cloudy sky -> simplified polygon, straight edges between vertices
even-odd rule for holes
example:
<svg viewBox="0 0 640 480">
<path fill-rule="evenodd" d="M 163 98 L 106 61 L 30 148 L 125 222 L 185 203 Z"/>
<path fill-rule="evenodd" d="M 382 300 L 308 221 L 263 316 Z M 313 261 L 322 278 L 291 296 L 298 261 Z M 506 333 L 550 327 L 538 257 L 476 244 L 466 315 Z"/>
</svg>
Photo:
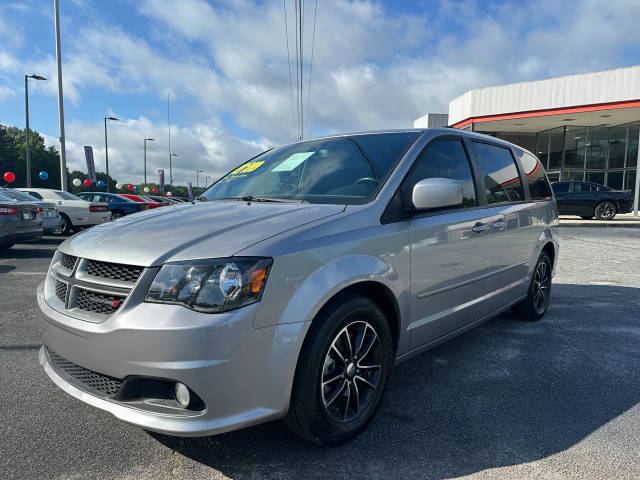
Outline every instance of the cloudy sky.
<svg viewBox="0 0 640 480">
<path fill-rule="evenodd" d="M 68 167 L 82 168 L 82 145 L 93 145 L 98 170 L 104 170 L 104 115 L 114 115 L 121 121 L 109 123 L 110 172 L 121 182 L 141 183 L 143 168 L 143 137 L 156 138 L 148 144 L 148 172 L 168 166 L 167 92 L 171 94 L 171 150 L 179 155 L 175 160 L 174 182 L 195 181 L 195 169 L 205 171 L 200 175 L 218 176 L 264 148 L 294 140 L 283 1 L 221 0 L 60 0 Z M 528 1 L 432 0 L 413 1 L 319 0 L 306 137 L 333 132 L 412 126 L 413 119 L 429 112 L 447 112 L 447 102 L 467 89 L 640 64 L 639 0 Z M 57 145 L 58 138 L 53 0 L 0 1 L 0 123 L 24 127 L 24 73 L 47 76 L 47 82 L 30 81 L 31 127 L 45 134 L 48 143 Z M 314 0 L 305 1 L 304 48 L 307 74 L 313 38 Z M 293 0 L 286 0 L 291 55 L 295 55 Z"/>
</svg>

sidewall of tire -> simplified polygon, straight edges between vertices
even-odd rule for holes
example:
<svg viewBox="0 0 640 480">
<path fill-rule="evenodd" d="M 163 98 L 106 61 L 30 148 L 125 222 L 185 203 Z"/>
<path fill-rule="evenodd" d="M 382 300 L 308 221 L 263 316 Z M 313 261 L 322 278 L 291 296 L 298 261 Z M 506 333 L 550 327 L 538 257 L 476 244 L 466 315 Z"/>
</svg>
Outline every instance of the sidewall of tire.
<svg viewBox="0 0 640 480">
<path fill-rule="evenodd" d="M 327 445 L 337 445 L 351 439 L 364 429 L 374 416 L 378 409 L 384 392 L 393 355 L 393 344 L 389 324 L 382 311 L 374 302 L 364 297 L 346 297 L 314 320 L 303 349 L 296 372 L 290 408 L 296 410 L 288 416 L 287 423 L 290 423 L 291 414 L 297 418 L 295 432 L 318 444 Z M 350 323 L 359 320 L 365 320 L 375 329 L 382 347 L 382 368 L 379 387 L 374 400 L 365 412 L 350 422 L 343 423 L 337 422 L 330 418 L 323 405 L 320 388 L 321 376 L 325 357 L 331 344 L 340 330 Z"/>
</svg>

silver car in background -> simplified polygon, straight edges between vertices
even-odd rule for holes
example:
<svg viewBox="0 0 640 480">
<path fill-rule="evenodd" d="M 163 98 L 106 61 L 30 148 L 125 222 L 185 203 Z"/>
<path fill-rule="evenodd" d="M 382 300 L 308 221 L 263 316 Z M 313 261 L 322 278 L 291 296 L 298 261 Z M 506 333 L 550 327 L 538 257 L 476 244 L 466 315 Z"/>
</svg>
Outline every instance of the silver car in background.
<svg viewBox="0 0 640 480">
<path fill-rule="evenodd" d="M 41 213 L 42 223 L 42 228 L 44 233 L 53 233 L 59 231 L 62 226 L 62 219 L 55 204 L 51 202 L 46 202 L 38 199 L 26 193 L 13 189 L 0 187 L 0 192 L 18 201 L 30 203 L 35 205 L 40 208 L 39 213 Z"/>
<path fill-rule="evenodd" d="M 41 239 L 43 233 L 42 226 L 42 217 L 40 211 L 42 209 L 33 203 L 18 201 L 4 192 L 0 191 L 0 251 L 10 248 L 16 243 L 23 242 L 36 241 Z"/>
<path fill-rule="evenodd" d="M 541 318 L 548 308 L 558 249 L 556 236 L 557 208 L 546 174 L 534 154 L 496 138 L 450 129 L 426 129 L 339 135 L 299 142 L 263 152 L 220 179 L 192 203 L 135 214 L 73 236 L 58 247 L 46 279 L 38 288 L 39 329 L 43 345 L 38 357 L 49 378 L 70 395 L 145 429 L 180 436 L 210 435 L 280 418 L 298 435 L 318 444 L 333 445 L 349 440 L 367 425 L 379 406 L 391 367 L 471 328 L 511 307 L 515 315 L 532 321 Z"/>
</svg>

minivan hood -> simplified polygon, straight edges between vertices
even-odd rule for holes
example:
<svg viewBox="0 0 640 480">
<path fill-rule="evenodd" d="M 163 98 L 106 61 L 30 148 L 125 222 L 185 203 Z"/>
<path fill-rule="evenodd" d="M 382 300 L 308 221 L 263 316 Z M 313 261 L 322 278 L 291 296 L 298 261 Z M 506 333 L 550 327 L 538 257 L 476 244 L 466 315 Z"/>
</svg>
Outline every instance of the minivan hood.
<svg viewBox="0 0 640 480">
<path fill-rule="evenodd" d="M 60 246 L 60 250 L 71 255 L 103 261 L 145 266 L 159 265 L 165 262 L 206 258 L 228 257 L 252 245 L 283 232 L 344 211 L 344 205 L 328 205 L 285 203 L 233 201 L 209 201 L 192 204 L 169 206 L 139 213 L 91 228 L 68 239 Z"/>
</svg>

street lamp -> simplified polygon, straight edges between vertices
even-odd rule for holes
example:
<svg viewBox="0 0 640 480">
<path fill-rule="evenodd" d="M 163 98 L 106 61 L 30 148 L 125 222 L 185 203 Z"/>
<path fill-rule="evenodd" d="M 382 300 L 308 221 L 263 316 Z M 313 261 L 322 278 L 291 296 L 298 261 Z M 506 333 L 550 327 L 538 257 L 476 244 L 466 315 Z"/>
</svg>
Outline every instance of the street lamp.
<svg viewBox="0 0 640 480">
<path fill-rule="evenodd" d="M 196 188 L 199 188 L 199 173 L 203 173 L 205 171 L 200 170 L 196 170 L 197 179 L 196 180 Z"/>
<path fill-rule="evenodd" d="M 154 141 L 154 139 L 152 138 L 145 138 L 144 141 L 144 183 L 145 187 L 147 183 L 146 166 L 147 162 L 146 161 L 146 151 L 147 153 L 146 142 L 149 141 Z"/>
<path fill-rule="evenodd" d="M 170 166 L 170 185 L 172 188 L 172 158 L 177 156 L 179 155 L 175 153 L 171 153 L 169 154 Z"/>
<path fill-rule="evenodd" d="M 205 187 L 209 186 L 208 185 L 208 180 L 209 176 L 207 174 L 205 177 Z"/>
<path fill-rule="evenodd" d="M 30 154 L 29 133 L 29 119 L 28 96 L 28 77 L 37 80 L 46 80 L 46 78 L 35 74 L 29 75 L 25 75 L 25 101 L 26 123 L 26 128 L 25 132 L 26 140 L 26 168 L 27 180 L 26 182 L 27 188 L 31 188 Z"/>
<path fill-rule="evenodd" d="M 118 121 L 118 118 L 117 118 L 111 116 L 107 117 L 104 117 L 105 144 L 105 161 L 106 165 L 107 185 L 107 193 L 111 192 L 110 191 L 110 178 L 109 174 L 108 153 L 107 130 L 107 120 L 114 121 Z"/>
</svg>

